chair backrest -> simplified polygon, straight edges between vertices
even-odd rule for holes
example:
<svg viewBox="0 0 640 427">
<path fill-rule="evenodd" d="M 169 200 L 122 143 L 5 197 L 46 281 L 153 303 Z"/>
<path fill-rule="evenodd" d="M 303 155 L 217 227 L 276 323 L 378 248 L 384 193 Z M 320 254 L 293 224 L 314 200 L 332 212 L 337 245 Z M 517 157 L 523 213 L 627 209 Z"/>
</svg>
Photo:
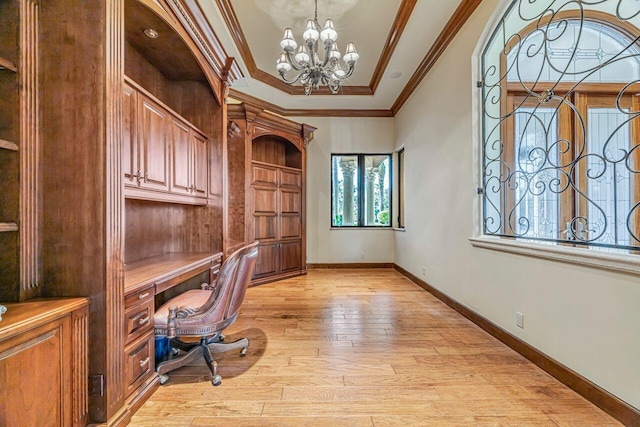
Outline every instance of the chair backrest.
<svg viewBox="0 0 640 427">
<path fill-rule="evenodd" d="M 256 263 L 258 251 L 258 242 L 255 242 L 238 250 L 228 257 L 222 266 L 211 296 L 205 304 L 200 308 L 199 313 L 200 316 L 216 312 L 217 321 L 223 321 L 235 315 L 238 311 L 241 305 L 252 276 L 254 268 Z"/>
</svg>

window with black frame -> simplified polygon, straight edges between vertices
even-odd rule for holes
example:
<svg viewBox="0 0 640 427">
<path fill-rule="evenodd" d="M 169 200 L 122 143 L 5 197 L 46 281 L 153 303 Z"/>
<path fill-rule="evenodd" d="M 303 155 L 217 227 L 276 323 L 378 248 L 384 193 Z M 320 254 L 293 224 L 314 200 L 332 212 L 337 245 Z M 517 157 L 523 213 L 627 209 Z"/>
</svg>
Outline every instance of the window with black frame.
<svg viewBox="0 0 640 427">
<path fill-rule="evenodd" d="M 332 154 L 332 196 L 331 227 L 391 227 L 391 154 Z"/>
</svg>

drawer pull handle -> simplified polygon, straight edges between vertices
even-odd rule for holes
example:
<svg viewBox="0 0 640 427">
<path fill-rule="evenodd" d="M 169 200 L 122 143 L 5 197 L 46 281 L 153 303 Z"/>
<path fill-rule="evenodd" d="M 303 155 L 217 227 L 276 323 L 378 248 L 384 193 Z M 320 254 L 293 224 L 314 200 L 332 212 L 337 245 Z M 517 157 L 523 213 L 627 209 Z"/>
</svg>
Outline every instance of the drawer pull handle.
<svg viewBox="0 0 640 427">
<path fill-rule="evenodd" d="M 145 292 L 145 293 L 138 295 L 138 299 L 140 300 L 145 298 L 149 296 L 150 295 L 149 292 Z"/>
<path fill-rule="evenodd" d="M 149 323 L 150 317 L 148 316 L 140 318 L 139 319 L 139 324 L 142 325 L 147 323 L 148 321 Z"/>
<path fill-rule="evenodd" d="M 139 366 L 142 367 L 143 367 L 149 363 L 150 359 L 150 357 L 148 357 L 144 359 L 139 362 Z"/>
</svg>

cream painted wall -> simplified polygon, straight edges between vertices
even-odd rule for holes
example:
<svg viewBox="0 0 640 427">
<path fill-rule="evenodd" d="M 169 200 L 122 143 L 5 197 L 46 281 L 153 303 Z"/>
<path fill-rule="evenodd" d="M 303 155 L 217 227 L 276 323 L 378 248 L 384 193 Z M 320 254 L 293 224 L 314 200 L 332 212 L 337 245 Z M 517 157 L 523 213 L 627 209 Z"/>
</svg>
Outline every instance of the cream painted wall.
<svg viewBox="0 0 640 427">
<path fill-rule="evenodd" d="M 310 124 L 318 128 L 314 135 L 314 139 L 307 147 L 307 263 L 330 263 L 393 262 L 394 253 L 393 238 L 394 231 L 389 229 L 381 230 L 364 229 L 354 230 L 340 229 L 331 231 L 331 153 L 391 153 L 394 146 L 394 118 L 320 118 L 316 117 L 304 118 L 297 117 L 293 120 Z"/>
<path fill-rule="evenodd" d="M 406 233 L 395 233 L 395 262 L 453 298 L 632 405 L 640 409 L 640 277 L 472 247 L 467 239 L 472 236 L 475 222 L 474 151 L 473 135 L 478 131 L 473 122 L 472 55 L 485 26 L 498 4 L 498 0 L 484 0 L 398 115 L 395 122 L 396 148 L 404 144 L 406 156 Z M 524 330 L 515 326 L 515 311 L 524 313 Z M 328 185 L 320 198 L 328 207 Z M 322 177 L 328 183 L 327 171 Z"/>
</svg>

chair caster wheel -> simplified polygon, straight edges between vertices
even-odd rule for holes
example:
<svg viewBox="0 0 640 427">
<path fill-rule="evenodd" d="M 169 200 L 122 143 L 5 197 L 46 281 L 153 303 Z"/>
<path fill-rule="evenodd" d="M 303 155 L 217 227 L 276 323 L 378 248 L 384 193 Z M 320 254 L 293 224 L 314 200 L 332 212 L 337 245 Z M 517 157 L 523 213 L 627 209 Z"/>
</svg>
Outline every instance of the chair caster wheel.
<svg viewBox="0 0 640 427">
<path fill-rule="evenodd" d="M 222 379 L 220 375 L 215 375 L 212 380 L 211 382 L 213 386 L 217 386 L 221 385 Z"/>
<path fill-rule="evenodd" d="M 247 353 L 247 347 L 244 347 L 241 351 L 240 355 L 241 357 L 245 357 Z"/>
<path fill-rule="evenodd" d="M 219 343 L 220 342 L 223 342 L 225 340 L 225 336 L 221 334 L 220 334 L 218 338 Z"/>
<path fill-rule="evenodd" d="M 169 377 L 170 376 L 162 374 L 164 375 L 160 375 L 159 380 L 160 384 L 163 385 L 169 380 Z"/>
</svg>

